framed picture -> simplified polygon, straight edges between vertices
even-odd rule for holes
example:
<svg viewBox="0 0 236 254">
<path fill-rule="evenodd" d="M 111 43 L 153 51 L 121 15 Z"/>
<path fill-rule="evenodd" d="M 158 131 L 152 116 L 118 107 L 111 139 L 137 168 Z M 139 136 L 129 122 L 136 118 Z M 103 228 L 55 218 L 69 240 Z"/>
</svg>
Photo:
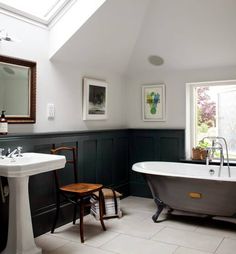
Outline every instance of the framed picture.
<svg viewBox="0 0 236 254">
<path fill-rule="evenodd" d="M 97 80 L 93 79 L 85 78 L 83 80 L 83 120 L 100 120 L 107 119 L 107 83 L 104 81 Z"/>
<path fill-rule="evenodd" d="M 146 121 L 165 121 L 165 85 L 163 84 L 158 84 L 156 85 L 148 85 L 142 86 L 142 104 L 143 120 Z"/>
</svg>

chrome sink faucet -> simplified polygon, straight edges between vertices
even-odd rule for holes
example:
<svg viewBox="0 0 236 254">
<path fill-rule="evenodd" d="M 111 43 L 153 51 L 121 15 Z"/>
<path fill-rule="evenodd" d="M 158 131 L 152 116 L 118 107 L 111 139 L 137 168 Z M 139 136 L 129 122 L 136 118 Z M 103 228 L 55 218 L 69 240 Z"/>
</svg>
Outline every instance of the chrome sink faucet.
<svg viewBox="0 0 236 254">
<path fill-rule="evenodd" d="M 4 159 L 4 157 L 2 153 L 4 150 L 3 148 L 0 148 L 0 159 Z"/>
<path fill-rule="evenodd" d="M 12 157 L 16 154 L 17 157 L 22 157 L 22 154 L 21 153 L 23 148 L 19 146 L 16 148 L 15 148 L 11 153 L 9 148 L 8 150 L 8 154 L 5 156 L 8 158 L 14 158 Z"/>
</svg>

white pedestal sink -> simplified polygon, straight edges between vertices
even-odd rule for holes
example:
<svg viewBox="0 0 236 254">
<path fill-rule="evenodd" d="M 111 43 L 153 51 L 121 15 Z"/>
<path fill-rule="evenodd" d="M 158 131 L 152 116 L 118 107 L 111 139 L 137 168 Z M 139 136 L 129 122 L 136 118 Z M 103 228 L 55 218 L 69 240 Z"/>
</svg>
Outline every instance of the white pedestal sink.
<svg viewBox="0 0 236 254">
<path fill-rule="evenodd" d="M 30 210 L 28 186 L 29 176 L 62 168 L 65 166 L 65 156 L 57 155 L 34 153 L 24 153 L 22 157 L 0 159 L 0 176 L 8 177 L 9 188 L 10 192 L 9 217 L 8 239 L 6 248 L 1 254 L 41 254 L 42 250 L 36 246 L 33 235 L 31 215 Z"/>
</svg>

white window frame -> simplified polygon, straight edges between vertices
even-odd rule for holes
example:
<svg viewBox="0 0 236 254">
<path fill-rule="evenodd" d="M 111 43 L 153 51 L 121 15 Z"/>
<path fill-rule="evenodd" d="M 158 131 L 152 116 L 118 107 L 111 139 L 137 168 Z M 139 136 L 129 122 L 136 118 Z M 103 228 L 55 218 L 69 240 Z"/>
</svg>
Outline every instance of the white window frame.
<svg viewBox="0 0 236 254">
<path fill-rule="evenodd" d="M 195 88 L 200 86 L 227 85 L 234 85 L 236 84 L 236 80 L 223 80 L 221 81 L 214 81 L 196 82 L 186 83 L 186 119 L 185 140 L 185 153 L 186 159 L 191 159 L 192 153 L 192 148 L 196 146 L 195 142 L 196 138 L 196 134 L 195 125 L 194 117 L 196 117 L 196 105 L 195 101 L 196 99 L 194 96 L 194 90 Z"/>
<path fill-rule="evenodd" d="M 48 10 L 48 13 L 46 17 L 40 17 L 36 15 L 34 15 L 28 12 L 15 8 L 12 6 L 0 2 L 0 13 L 1 13 L 20 19 L 27 21 L 34 24 L 39 24 L 46 27 L 50 25 L 53 21 L 55 19 L 61 15 L 63 15 L 66 10 L 71 7 L 74 2 L 75 4 L 75 0 L 67 0 L 61 1 L 63 0 L 58 0 L 53 7 Z"/>
</svg>

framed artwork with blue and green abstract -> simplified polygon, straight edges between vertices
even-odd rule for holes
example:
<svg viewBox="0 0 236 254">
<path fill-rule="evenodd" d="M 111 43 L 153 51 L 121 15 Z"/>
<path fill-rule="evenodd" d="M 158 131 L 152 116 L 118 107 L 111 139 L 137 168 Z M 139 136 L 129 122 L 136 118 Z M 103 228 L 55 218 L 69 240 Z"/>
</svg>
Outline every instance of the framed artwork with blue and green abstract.
<svg viewBox="0 0 236 254">
<path fill-rule="evenodd" d="M 166 120 L 165 113 L 165 85 L 163 84 L 158 84 L 156 85 L 148 85 L 142 86 L 142 102 L 143 120 L 146 121 L 164 121 Z"/>
</svg>

